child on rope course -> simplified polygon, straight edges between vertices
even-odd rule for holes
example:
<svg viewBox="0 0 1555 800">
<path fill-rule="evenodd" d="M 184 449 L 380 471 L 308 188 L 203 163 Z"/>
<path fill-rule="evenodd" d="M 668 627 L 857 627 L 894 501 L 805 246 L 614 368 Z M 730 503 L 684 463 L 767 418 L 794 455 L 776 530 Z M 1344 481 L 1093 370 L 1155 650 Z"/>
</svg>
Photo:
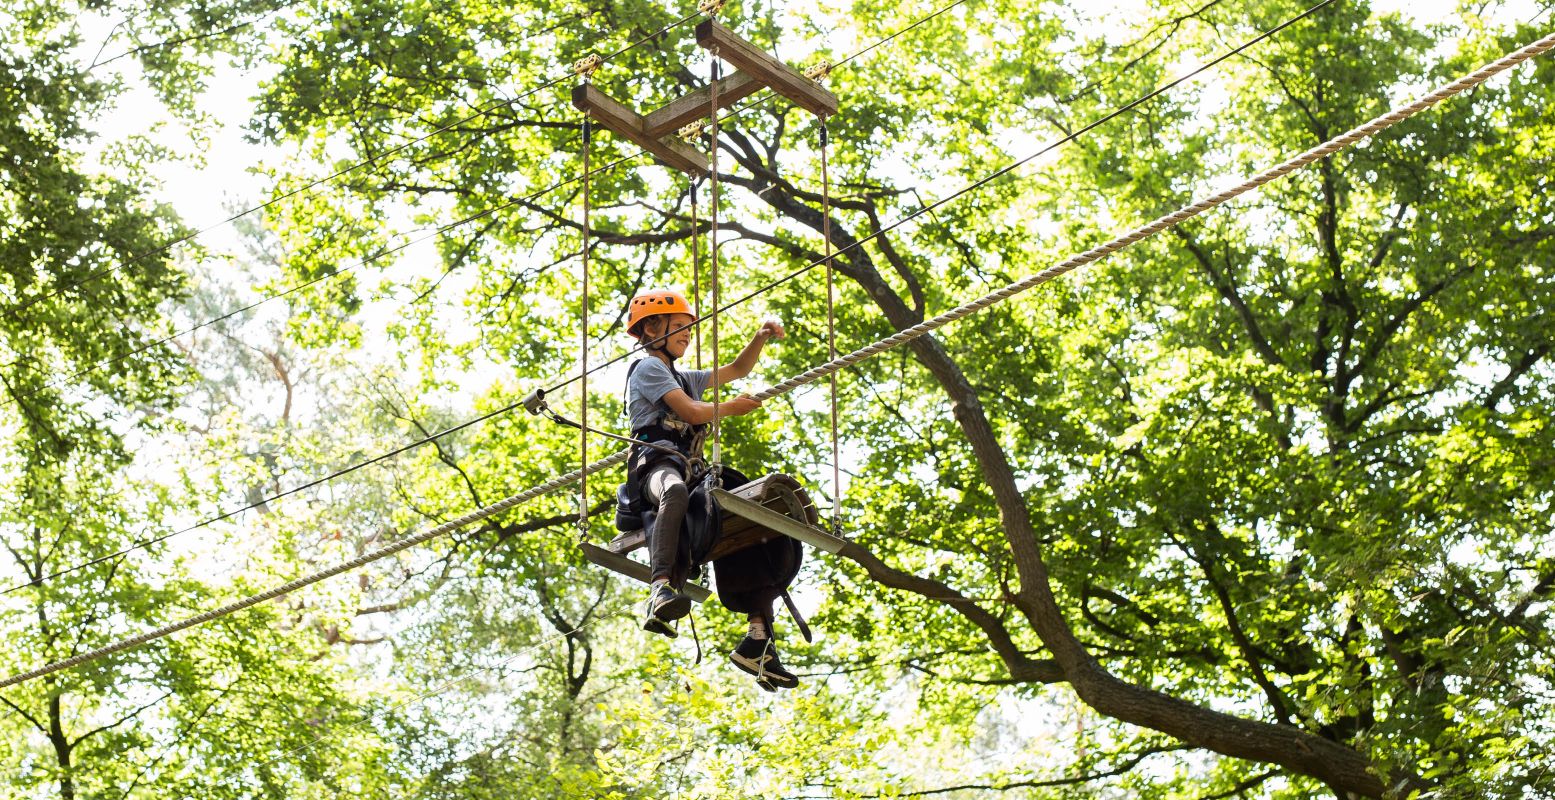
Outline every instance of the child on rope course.
<svg viewBox="0 0 1555 800">
<path fill-rule="evenodd" d="M 700 398 L 713 382 L 713 370 L 677 370 L 674 363 L 686 353 L 692 334 L 689 326 L 697 320 L 688 302 L 676 291 L 646 291 L 630 300 L 627 328 L 649 354 L 630 365 L 627 378 L 626 407 L 634 440 L 670 445 L 679 457 L 658 449 L 633 445 L 627 479 L 646 509 L 657 511 L 647 532 L 651 585 L 644 614 L 644 630 L 671 637 L 678 635 L 670 623 L 689 614 L 692 602 L 682 591 L 692 565 L 684 528 L 693 483 L 699 480 L 702 448 L 708 424 L 714 419 L 715 405 Z M 756 677 L 764 689 L 795 687 L 799 680 L 780 663 L 772 633 L 772 600 L 766 600 L 764 608 L 749 614 L 747 635 L 731 655 L 732 663 Z M 719 386 L 746 377 L 753 370 L 766 342 L 786 335 L 780 322 L 766 321 L 733 362 L 716 368 Z M 716 406 L 719 418 L 745 415 L 760 407 L 761 401 L 744 394 Z"/>
</svg>

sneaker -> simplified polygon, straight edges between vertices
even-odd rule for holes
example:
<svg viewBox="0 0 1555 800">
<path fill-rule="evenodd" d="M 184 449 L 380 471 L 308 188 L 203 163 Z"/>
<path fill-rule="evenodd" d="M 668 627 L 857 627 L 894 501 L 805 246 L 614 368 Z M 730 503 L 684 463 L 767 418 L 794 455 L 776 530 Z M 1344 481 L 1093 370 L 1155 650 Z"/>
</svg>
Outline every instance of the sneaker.
<svg viewBox="0 0 1555 800">
<path fill-rule="evenodd" d="M 796 688 L 799 682 L 797 676 L 786 670 L 781 663 L 774 639 L 757 640 L 746 636 L 731 654 L 730 659 L 736 667 L 756 677 L 758 684 L 766 691 L 773 691 L 777 688 L 791 689 Z"/>
<path fill-rule="evenodd" d="M 674 638 L 678 635 L 670 623 L 687 615 L 691 609 L 691 601 L 689 597 L 675 590 L 666 582 L 661 581 L 652 585 L 646 604 L 643 630 Z"/>
</svg>

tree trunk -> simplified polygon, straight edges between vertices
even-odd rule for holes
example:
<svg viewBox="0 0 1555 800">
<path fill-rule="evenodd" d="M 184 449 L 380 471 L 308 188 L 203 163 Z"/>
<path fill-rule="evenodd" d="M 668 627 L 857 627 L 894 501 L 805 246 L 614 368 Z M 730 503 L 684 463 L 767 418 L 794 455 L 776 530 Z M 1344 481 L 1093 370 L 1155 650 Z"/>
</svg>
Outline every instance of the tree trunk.
<svg viewBox="0 0 1555 800">
<path fill-rule="evenodd" d="M 1206 709 L 1149 688 L 1128 683 L 1110 674 L 1075 637 L 1054 597 L 1038 539 L 1012 469 L 974 389 L 952 357 L 934 337 L 925 335 L 909 344 L 916 357 L 938 381 L 952 402 L 953 415 L 972 449 L 997 504 L 1021 583 L 1016 602 L 1081 699 L 1095 710 L 1119 720 L 1172 735 L 1189 744 L 1228 756 L 1275 764 L 1322 781 L 1337 790 L 1365 797 L 1383 797 L 1386 788 L 1362 755 L 1348 747 L 1289 726 L 1253 721 Z M 839 268 L 858 283 L 877 303 L 892 326 L 902 330 L 921 321 L 866 260 L 855 257 Z"/>
<path fill-rule="evenodd" d="M 48 737 L 54 750 L 59 771 L 59 787 L 62 800 L 75 800 L 75 788 L 73 782 L 71 760 L 72 746 L 63 730 L 61 696 L 57 693 L 51 693 L 49 700 L 49 726 Z"/>
</svg>

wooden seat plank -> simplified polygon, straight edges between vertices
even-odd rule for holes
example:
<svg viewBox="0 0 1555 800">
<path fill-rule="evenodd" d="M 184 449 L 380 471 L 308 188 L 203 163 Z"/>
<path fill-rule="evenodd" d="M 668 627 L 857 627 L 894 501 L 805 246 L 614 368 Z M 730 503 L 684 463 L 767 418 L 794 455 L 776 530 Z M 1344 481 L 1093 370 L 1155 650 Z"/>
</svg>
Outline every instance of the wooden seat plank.
<svg viewBox="0 0 1555 800">
<path fill-rule="evenodd" d="M 847 541 L 811 524 L 794 519 L 785 514 L 761 504 L 749 501 L 723 489 L 712 489 L 713 496 L 724 512 L 746 518 L 771 531 L 792 537 L 826 552 L 835 554 L 841 550 Z"/>
<path fill-rule="evenodd" d="M 720 534 L 707 558 L 711 562 L 750 547 L 762 544 L 779 535 L 787 535 L 832 553 L 837 552 L 845 541 L 817 527 L 818 514 L 806 491 L 798 481 L 786 474 L 774 473 L 730 490 L 714 489 L 714 498 L 723 510 Z M 648 568 L 624 556 L 647 545 L 645 531 L 635 530 L 619 534 L 605 548 L 584 544 L 585 552 L 594 562 L 643 580 L 647 580 Z M 605 554 L 596 559 L 589 549 Z"/>
<path fill-rule="evenodd" d="M 649 567 L 624 556 L 590 543 L 583 542 L 578 545 L 586 559 L 595 564 L 645 584 L 649 584 L 651 576 Z M 711 591 L 699 584 L 688 582 L 683 589 L 684 593 L 698 603 L 704 602 L 711 597 Z"/>
</svg>

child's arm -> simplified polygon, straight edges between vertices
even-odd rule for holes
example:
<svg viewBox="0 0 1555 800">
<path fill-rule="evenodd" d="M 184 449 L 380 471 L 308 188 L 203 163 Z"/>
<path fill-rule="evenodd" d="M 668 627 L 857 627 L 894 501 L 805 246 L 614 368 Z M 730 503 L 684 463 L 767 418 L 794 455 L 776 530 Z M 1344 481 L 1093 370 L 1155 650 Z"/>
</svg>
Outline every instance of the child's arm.
<svg viewBox="0 0 1555 800">
<path fill-rule="evenodd" d="M 674 389 L 664 395 L 662 399 L 679 418 L 691 424 L 704 424 L 712 421 L 714 417 L 714 403 L 692 399 L 684 390 Z M 733 399 L 721 402 L 718 407 L 718 418 L 724 418 L 743 415 L 760 407 L 761 402 L 748 395 L 743 394 Z"/>
<path fill-rule="evenodd" d="M 786 335 L 781 323 L 775 320 L 767 320 L 732 363 L 718 367 L 714 382 L 721 386 L 748 376 L 754 368 L 765 344 L 770 339 L 782 339 Z"/>
</svg>

